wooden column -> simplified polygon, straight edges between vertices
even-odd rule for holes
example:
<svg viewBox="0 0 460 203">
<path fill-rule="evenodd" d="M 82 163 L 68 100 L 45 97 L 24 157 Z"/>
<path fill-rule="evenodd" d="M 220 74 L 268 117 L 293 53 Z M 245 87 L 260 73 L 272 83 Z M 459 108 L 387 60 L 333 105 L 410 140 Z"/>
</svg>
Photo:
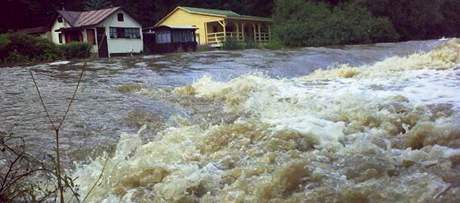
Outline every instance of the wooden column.
<svg viewBox="0 0 460 203">
<path fill-rule="evenodd" d="M 238 23 L 234 23 L 234 24 L 236 27 L 236 36 L 237 34 L 236 38 L 239 42 L 240 38 L 239 26 Z"/>
<path fill-rule="evenodd" d="M 242 23 L 242 40 L 245 41 L 245 39 L 244 26 L 246 24 Z"/>
<path fill-rule="evenodd" d="M 257 24 L 258 28 L 259 37 L 259 41 L 262 41 L 261 29 L 261 25 L 259 24 Z"/>
<path fill-rule="evenodd" d="M 253 24 L 254 40 L 256 43 L 257 41 L 257 37 L 256 24 Z"/>
<path fill-rule="evenodd" d="M 97 35 L 97 31 L 96 28 L 93 28 L 94 35 L 95 39 L 94 38 L 97 47 L 99 47 L 99 43 Z"/>
<path fill-rule="evenodd" d="M 223 27 L 224 37 L 224 41 L 228 40 L 227 39 L 226 25 L 226 23 L 227 22 L 223 21 Z"/>
<path fill-rule="evenodd" d="M 225 42 L 226 40 L 226 34 L 227 36 L 226 29 L 226 24 L 225 20 L 221 21 L 218 21 L 218 22 L 223 28 L 223 36 Z"/>
<path fill-rule="evenodd" d="M 204 31 L 203 35 L 204 33 L 205 44 L 208 44 L 209 43 L 208 36 L 208 24 L 206 21 L 204 24 Z M 201 37 L 200 35 L 199 37 Z"/>
<path fill-rule="evenodd" d="M 271 41 L 271 24 L 267 24 L 268 28 L 268 31 L 269 41 Z"/>
</svg>

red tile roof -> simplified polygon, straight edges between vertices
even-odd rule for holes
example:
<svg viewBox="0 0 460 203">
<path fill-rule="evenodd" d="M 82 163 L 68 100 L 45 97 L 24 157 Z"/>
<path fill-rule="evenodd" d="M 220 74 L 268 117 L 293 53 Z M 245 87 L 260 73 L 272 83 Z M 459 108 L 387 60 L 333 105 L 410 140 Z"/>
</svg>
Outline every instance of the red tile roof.
<svg viewBox="0 0 460 203">
<path fill-rule="evenodd" d="M 81 12 L 77 11 L 71 11 L 59 10 L 58 13 L 73 27 L 82 27 L 95 25 L 100 23 L 115 12 L 119 10 L 121 8 L 119 7 L 112 7 L 114 8 L 102 9 L 101 10 L 85 11 Z"/>
</svg>

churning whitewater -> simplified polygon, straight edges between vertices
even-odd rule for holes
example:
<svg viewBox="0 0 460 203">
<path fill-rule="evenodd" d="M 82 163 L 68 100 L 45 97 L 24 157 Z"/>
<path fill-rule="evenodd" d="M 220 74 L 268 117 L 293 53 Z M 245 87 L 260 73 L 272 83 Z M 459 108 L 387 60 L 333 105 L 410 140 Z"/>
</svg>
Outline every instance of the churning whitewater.
<svg viewBox="0 0 460 203">
<path fill-rule="evenodd" d="M 179 105 L 210 109 L 198 112 L 188 117 L 174 116 L 166 123 L 167 127 L 146 143 L 141 140 L 142 129 L 136 134 L 122 134 L 114 154 L 102 156 L 87 164 L 78 166 L 73 175 L 80 186 L 80 194 L 90 202 L 460 202 L 460 40 L 454 39 L 446 41 L 431 51 L 404 56 L 395 56 L 376 63 L 357 67 L 344 64 L 317 71 L 305 76 L 290 79 L 272 78 L 262 74 L 246 74 L 226 82 L 214 80 L 210 77 L 204 77 L 189 86 L 171 89 L 141 89 L 137 94 L 174 101 Z"/>
</svg>

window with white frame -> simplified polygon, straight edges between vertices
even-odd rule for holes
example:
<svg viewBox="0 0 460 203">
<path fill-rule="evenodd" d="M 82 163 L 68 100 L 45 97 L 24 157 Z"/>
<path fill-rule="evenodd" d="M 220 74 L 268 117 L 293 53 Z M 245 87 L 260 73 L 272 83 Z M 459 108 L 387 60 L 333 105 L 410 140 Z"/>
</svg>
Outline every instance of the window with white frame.
<svg viewBox="0 0 460 203">
<path fill-rule="evenodd" d="M 119 38 L 130 39 L 140 39 L 141 37 L 139 28 L 126 28 L 114 27 L 110 27 L 110 38 L 115 39 Z"/>
</svg>

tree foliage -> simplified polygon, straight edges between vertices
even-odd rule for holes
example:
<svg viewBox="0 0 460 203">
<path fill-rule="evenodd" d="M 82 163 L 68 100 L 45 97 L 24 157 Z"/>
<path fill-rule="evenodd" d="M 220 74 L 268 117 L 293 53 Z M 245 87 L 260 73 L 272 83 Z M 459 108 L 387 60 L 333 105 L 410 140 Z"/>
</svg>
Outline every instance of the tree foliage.
<svg viewBox="0 0 460 203">
<path fill-rule="evenodd" d="M 85 10 L 94 10 L 106 8 L 111 6 L 111 2 L 107 0 L 87 0 L 85 3 Z"/>
<path fill-rule="evenodd" d="M 306 2 L 303 0 L 295 0 L 289 1 L 277 0 L 275 4 L 274 18 L 275 22 L 274 33 L 275 37 L 287 46 L 319 46 L 340 44 L 361 43 L 366 43 L 397 40 L 398 35 L 389 21 L 384 18 L 373 17 L 366 8 L 349 3 L 338 6 L 331 6 L 330 4 L 313 2 Z"/>
<path fill-rule="evenodd" d="M 378 16 L 385 16 L 391 21 L 397 31 L 401 35 L 402 40 L 423 39 L 436 38 L 444 36 L 452 37 L 456 37 L 460 36 L 460 5 L 458 0 L 385 0 L 354 0 L 359 4 L 367 6 L 373 15 Z"/>
</svg>

